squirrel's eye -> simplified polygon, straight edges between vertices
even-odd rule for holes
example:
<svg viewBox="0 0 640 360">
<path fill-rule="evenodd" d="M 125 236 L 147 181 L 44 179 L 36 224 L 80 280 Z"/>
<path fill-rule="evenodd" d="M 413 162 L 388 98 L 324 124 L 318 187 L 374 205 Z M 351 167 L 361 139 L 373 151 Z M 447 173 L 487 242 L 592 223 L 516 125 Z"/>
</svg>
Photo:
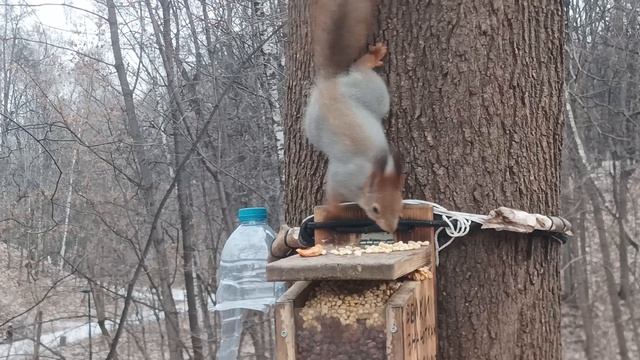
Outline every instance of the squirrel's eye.
<svg viewBox="0 0 640 360">
<path fill-rule="evenodd" d="M 377 205 L 373 205 L 372 207 L 372 211 L 377 215 L 379 214 L 379 209 Z"/>
</svg>

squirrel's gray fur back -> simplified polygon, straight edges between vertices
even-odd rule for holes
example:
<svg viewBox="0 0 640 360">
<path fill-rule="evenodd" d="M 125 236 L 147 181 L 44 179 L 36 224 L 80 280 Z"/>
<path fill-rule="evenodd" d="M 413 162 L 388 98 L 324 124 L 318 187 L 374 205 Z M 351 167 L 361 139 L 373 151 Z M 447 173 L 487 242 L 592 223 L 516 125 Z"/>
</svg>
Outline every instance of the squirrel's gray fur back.
<svg viewBox="0 0 640 360">
<path fill-rule="evenodd" d="M 356 68 L 337 78 L 337 92 L 336 97 L 339 101 L 344 102 L 343 106 L 353 112 L 353 116 L 343 121 L 355 121 L 353 131 L 362 131 L 358 136 L 364 136 L 367 142 L 380 146 L 380 152 L 387 152 L 388 147 L 382 126 L 382 119 L 388 113 L 390 105 L 390 99 L 387 87 L 381 77 L 372 70 Z M 327 105 L 319 103 L 321 95 L 319 87 L 323 85 L 317 82 L 311 90 L 303 121 L 305 133 L 311 144 L 331 157 L 336 157 L 344 152 L 340 145 L 335 143 L 341 134 L 336 134 L 336 129 L 332 129 L 328 124 L 327 113 L 328 109 L 321 108 Z M 338 106 L 336 103 L 328 105 Z M 336 152 L 335 156 L 330 155 Z"/>
<path fill-rule="evenodd" d="M 360 105 L 365 109 L 371 111 L 376 118 L 381 121 L 384 116 L 388 113 L 390 105 L 390 99 L 387 87 L 383 80 L 377 73 L 372 70 L 354 69 L 347 74 L 340 76 L 338 79 L 340 89 L 343 89 L 345 96 L 352 101 Z"/>
<path fill-rule="evenodd" d="M 339 191 L 344 198 L 354 202 L 362 192 L 362 187 L 373 169 L 373 162 L 381 156 L 390 156 L 389 148 L 382 124 L 382 120 L 389 110 L 390 99 L 386 85 L 380 76 L 372 70 L 354 67 L 347 73 L 337 77 L 335 98 L 337 103 L 326 104 L 321 101 L 322 91 L 322 79 L 314 87 L 311 92 L 303 120 L 305 133 L 311 144 L 328 156 L 329 162 L 327 177 L 329 188 Z M 327 115 L 330 109 L 322 108 L 329 106 L 340 107 L 347 110 L 348 114 L 342 113 L 345 117 L 336 121 L 344 121 L 351 130 L 353 137 L 359 138 L 362 142 L 367 144 L 366 150 L 354 148 L 353 144 L 343 139 L 342 129 L 337 129 L 331 126 Z"/>
</svg>

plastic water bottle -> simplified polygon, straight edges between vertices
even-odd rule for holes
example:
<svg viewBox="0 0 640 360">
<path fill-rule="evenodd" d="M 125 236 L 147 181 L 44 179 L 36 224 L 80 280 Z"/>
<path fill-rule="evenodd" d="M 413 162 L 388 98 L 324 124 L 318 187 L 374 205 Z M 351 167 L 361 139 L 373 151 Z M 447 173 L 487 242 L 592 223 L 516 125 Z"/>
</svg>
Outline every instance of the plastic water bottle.
<svg viewBox="0 0 640 360">
<path fill-rule="evenodd" d="M 216 360 L 236 360 L 238 353 L 243 326 L 243 317 L 247 310 L 253 310 L 267 312 L 281 293 L 283 283 L 266 282 L 266 267 L 271 245 L 275 238 L 275 233 L 266 222 L 267 218 L 267 210 L 263 208 L 244 208 L 239 210 L 238 215 L 240 224 L 227 240 L 222 251 L 219 269 L 219 284 L 216 294 L 217 304 L 215 310 L 220 311 L 221 327 L 221 343 L 216 356 Z"/>
</svg>

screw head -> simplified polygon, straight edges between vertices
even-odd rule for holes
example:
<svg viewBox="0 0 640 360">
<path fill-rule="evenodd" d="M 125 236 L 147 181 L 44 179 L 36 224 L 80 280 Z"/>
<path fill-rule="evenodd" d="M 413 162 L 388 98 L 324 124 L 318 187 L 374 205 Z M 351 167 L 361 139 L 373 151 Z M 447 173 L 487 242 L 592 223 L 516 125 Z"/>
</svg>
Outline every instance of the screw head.
<svg viewBox="0 0 640 360">
<path fill-rule="evenodd" d="M 288 333 L 286 330 L 282 330 L 280 333 L 280 336 L 284 338 L 287 337 Z"/>
<path fill-rule="evenodd" d="M 391 333 L 395 333 L 399 330 L 398 329 L 395 323 L 393 324 L 392 325 L 390 329 Z"/>
</svg>

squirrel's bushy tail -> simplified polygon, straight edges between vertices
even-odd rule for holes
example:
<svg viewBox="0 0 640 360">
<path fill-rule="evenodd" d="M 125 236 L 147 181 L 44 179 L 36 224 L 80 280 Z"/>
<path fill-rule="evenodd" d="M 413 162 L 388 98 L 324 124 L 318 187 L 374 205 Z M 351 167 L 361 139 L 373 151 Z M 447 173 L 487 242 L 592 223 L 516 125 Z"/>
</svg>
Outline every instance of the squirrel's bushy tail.
<svg viewBox="0 0 640 360">
<path fill-rule="evenodd" d="M 310 8 L 311 22 L 311 33 L 316 71 L 317 75 L 323 77 L 331 77 L 347 71 L 353 63 L 365 50 L 367 38 L 372 28 L 376 0 L 313 0 Z"/>
</svg>

